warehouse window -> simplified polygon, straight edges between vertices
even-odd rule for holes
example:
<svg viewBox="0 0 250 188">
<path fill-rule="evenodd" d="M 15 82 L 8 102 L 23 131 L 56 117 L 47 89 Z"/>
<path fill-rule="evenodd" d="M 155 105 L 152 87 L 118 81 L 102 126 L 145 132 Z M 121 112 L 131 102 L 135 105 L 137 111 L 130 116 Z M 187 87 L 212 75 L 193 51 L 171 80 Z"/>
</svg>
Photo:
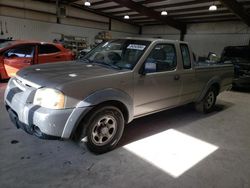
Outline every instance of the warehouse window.
<svg viewBox="0 0 250 188">
<path fill-rule="evenodd" d="M 60 52 L 60 51 L 56 46 L 49 44 L 43 44 L 45 45 L 40 45 L 39 48 L 39 54 L 47 54 Z"/>
<path fill-rule="evenodd" d="M 182 55 L 183 65 L 184 69 L 190 69 L 191 67 L 191 63 L 189 50 L 187 45 L 185 44 L 180 44 L 181 51 Z"/>
</svg>

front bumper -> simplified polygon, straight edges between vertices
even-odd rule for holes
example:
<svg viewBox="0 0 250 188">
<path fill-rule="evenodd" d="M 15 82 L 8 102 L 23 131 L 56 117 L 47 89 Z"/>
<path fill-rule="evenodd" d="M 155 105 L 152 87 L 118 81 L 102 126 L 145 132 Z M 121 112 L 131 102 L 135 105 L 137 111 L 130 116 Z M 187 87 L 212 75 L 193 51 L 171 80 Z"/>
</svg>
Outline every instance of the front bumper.
<svg viewBox="0 0 250 188">
<path fill-rule="evenodd" d="M 32 125 L 27 125 L 19 121 L 17 114 L 11 109 L 9 107 L 9 109 L 7 108 L 8 113 L 11 120 L 14 125 L 19 129 L 19 128 L 23 129 L 26 133 L 37 136 L 38 137 L 42 139 L 54 139 L 52 140 L 60 139 L 60 137 L 48 135 L 42 132 L 41 131 L 38 126 Z"/>
<path fill-rule="evenodd" d="M 17 78 L 12 78 L 9 82 L 5 92 L 5 102 L 6 108 L 12 121 L 17 127 L 17 128 L 21 128 L 27 132 L 27 133 L 32 134 L 41 138 L 69 138 L 74 130 L 79 120 L 84 114 L 88 112 L 89 108 L 74 108 L 58 110 L 44 108 L 44 107 L 33 105 L 32 103 L 36 89 L 36 88 L 28 86 L 23 83 L 17 82 Z"/>
</svg>

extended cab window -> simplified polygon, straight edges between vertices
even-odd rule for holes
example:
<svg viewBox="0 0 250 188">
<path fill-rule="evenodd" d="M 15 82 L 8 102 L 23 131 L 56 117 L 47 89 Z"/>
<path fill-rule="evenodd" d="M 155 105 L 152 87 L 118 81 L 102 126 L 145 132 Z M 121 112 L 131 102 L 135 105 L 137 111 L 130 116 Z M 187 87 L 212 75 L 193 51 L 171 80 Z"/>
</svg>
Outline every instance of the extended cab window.
<svg viewBox="0 0 250 188">
<path fill-rule="evenodd" d="M 175 70 L 177 62 L 176 57 L 176 53 L 175 46 L 172 44 L 157 44 L 153 50 L 152 50 L 145 63 L 146 73 L 158 72 L 167 71 Z"/>
<path fill-rule="evenodd" d="M 44 45 L 39 45 L 39 54 L 47 54 L 60 52 L 60 48 L 59 50 L 56 46 L 49 44 L 42 44 Z"/>
<path fill-rule="evenodd" d="M 180 44 L 181 51 L 182 55 L 183 65 L 184 69 L 190 69 L 191 67 L 191 63 L 189 49 L 187 45 L 185 44 Z"/>
<path fill-rule="evenodd" d="M 7 51 L 4 55 L 4 56 L 8 58 L 12 57 L 27 58 L 32 58 L 34 54 L 34 49 L 35 49 L 33 45 L 20 45 L 22 46 L 15 47 Z"/>
</svg>

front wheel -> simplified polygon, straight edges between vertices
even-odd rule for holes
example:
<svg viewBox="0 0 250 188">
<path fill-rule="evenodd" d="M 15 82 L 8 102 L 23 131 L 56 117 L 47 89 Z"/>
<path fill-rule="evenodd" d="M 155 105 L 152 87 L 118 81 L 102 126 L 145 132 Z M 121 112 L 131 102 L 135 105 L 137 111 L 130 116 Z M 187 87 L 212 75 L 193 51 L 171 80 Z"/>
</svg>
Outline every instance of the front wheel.
<svg viewBox="0 0 250 188">
<path fill-rule="evenodd" d="M 105 106 L 107 107 L 102 107 L 93 112 L 83 125 L 83 131 L 80 137 L 80 141 L 84 140 L 89 150 L 95 153 L 99 154 L 107 152 L 115 148 L 122 135 L 124 128 L 124 118 L 122 113 L 118 108 L 111 106 Z"/>
<path fill-rule="evenodd" d="M 216 101 L 216 97 L 217 97 L 216 93 L 217 93 L 215 88 L 213 87 L 209 89 L 206 94 L 204 98 L 200 102 L 196 104 L 196 107 L 195 105 L 197 111 L 204 113 L 208 113 L 212 111 L 213 111 Z"/>
</svg>

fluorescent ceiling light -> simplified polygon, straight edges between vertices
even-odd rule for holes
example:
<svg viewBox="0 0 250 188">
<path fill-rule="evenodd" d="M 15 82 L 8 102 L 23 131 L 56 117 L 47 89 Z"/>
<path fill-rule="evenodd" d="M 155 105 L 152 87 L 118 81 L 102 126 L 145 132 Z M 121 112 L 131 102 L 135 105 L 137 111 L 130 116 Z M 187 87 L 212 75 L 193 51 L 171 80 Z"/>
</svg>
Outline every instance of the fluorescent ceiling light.
<svg viewBox="0 0 250 188">
<path fill-rule="evenodd" d="M 89 1 L 85 1 L 84 5 L 88 7 L 92 5 L 91 4 Z"/>
<path fill-rule="evenodd" d="M 216 11 L 217 10 L 217 6 L 216 5 L 212 5 L 209 7 L 209 11 Z"/>
<path fill-rule="evenodd" d="M 144 160 L 165 172 L 175 178 L 179 177 L 186 172 L 217 150 L 219 147 L 211 144 L 189 135 L 183 133 L 173 129 L 168 130 L 126 145 L 124 148 Z"/>
<path fill-rule="evenodd" d="M 130 19 L 129 15 L 125 15 L 124 18 L 125 19 Z"/>
<path fill-rule="evenodd" d="M 168 12 L 167 11 L 163 11 L 162 10 L 161 15 L 164 16 L 168 15 Z"/>
</svg>

